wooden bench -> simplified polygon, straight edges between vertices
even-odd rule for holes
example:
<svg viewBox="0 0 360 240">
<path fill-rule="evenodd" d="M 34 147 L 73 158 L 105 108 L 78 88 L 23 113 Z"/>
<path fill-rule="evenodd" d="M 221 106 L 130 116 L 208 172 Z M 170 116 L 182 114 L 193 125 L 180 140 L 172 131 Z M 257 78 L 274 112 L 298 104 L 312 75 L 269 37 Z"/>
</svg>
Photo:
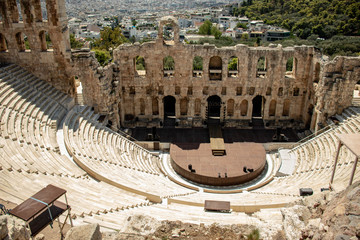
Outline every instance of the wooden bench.
<svg viewBox="0 0 360 240">
<path fill-rule="evenodd" d="M 204 207 L 205 211 L 211 211 L 226 212 L 230 212 L 230 202 L 228 201 L 219 201 L 209 200 L 205 200 L 205 204 Z"/>
</svg>

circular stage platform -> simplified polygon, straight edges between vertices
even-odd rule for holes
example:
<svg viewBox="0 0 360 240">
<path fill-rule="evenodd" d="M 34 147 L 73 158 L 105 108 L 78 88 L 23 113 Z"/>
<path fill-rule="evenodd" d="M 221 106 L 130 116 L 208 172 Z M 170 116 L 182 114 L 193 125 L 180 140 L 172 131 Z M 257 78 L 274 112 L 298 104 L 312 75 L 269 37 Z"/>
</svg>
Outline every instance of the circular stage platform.
<svg viewBox="0 0 360 240">
<path fill-rule="evenodd" d="M 219 186 L 227 186 L 239 184 L 247 182 L 255 178 L 260 175 L 264 168 L 266 163 L 266 155 L 264 147 L 260 144 L 256 143 L 245 142 L 243 143 L 233 143 L 225 144 L 226 155 L 222 156 L 213 156 L 209 143 L 185 143 L 171 144 L 170 149 L 171 164 L 175 171 L 182 176 L 194 182 L 208 185 Z"/>
</svg>

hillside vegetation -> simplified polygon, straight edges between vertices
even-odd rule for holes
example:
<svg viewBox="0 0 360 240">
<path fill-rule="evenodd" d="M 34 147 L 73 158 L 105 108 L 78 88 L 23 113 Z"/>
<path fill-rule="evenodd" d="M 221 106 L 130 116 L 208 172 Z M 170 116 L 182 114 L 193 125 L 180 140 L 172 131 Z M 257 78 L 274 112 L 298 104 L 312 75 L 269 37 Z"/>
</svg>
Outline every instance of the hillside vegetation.
<svg viewBox="0 0 360 240">
<path fill-rule="evenodd" d="M 244 0 L 240 8 L 234 8 L 233 12 L 235 16 L 246 16 L 252 20 L 262 20 L 267 24 L 282 27 L 290 30 L 293 35 L 290 39 L 276 42 L 284 46 L 303 45 L 313 45 L 321 49 L 323 53 L 332 57 L 339 55 L 356 56 L 360 55 L 360 1 L 356 0 L 260 0 Z M 269 43 L 262 43 L 263 46 Z"/>
<path fill-rule="evenodd" d="M 356 0 L 270 0 L 245 0 L 239 9 L 235 9 L 234 14 L 240 16 L 245 15 L 252 19 L 261 19 L 267 24 L 280 26 L 290 30 L 302 39 L 307 39 L 310 35 L 315 34 L 322 38 L 328 39 L 335 35 L 360 36 L 360 1 Z"/>
</svg>

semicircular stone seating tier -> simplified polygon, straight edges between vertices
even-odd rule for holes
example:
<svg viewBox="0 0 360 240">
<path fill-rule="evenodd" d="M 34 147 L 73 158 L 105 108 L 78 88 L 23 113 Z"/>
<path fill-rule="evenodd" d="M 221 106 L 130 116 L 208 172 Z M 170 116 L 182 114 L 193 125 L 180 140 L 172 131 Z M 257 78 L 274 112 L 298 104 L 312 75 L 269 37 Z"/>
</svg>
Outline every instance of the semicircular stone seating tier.
<svg viewBox="0 0 360 240">
<path fill-rule="evenodd" d="M 195 190 L 176 183 L 166 173 L 159 158 L 126 137 L 102 125 L 98 120 L 98 115 L 93 112 L 90 107 L 82 106 L 73 107 L 73 99 L 57 90 L 50 85 L 16 65 L 0 66 L 0 182 L 1 186 L 0 191 L 1 198 L 18 204 L 50 183 L 67 189 L 69 202 L 72 207 L 72 217 L 81 222 L 95 222 L 113 229 L 120 229 L 122 221 L 132 214 L 147 214 L 162 220 L 176 218 L 183 221 L 201 222 L 246 223 L 258 221 L 241 212 L 257 212 L 272 217 L 277 216 L 281 219 L 281 212 L 272 208 L 283 207 L 287 203 L 299 200 L 299 187 L 311 187 L 318 193 L 321 187 L 327 187 L 330 178 L 337 145 L 336 133 L 360 133 L 360 111 L 356 108 L 349 108 L 338 118 L 342 120 L 339 125 L 294 148 L 290 152 L 296 157 L 296 166 L 293 174 L 285 177 L 276 177 L 275 173 L 281 164 L 277 155 L 269 153 L 268 157 L 273 163 L 268 180 L 256 188 L 236 193 L 226 194 L 204 192 L 199 188 Z M 343 190 L 348 183 L 354 157 L 348 149 L 341 148 L 334 184 L 336 190 Z M 203 211 L 204 201 L 209 199 L 230 201 L 234 213 L 214 215 Z M 73 160 L 61 154 L 56 136 L 59 127 L 63 127 L 65 145 Z M 360 168 L 357 169 L 354 181 L 360 180 Z M 163 202 L 169 204 L 153 204 Z"/>
</svg>

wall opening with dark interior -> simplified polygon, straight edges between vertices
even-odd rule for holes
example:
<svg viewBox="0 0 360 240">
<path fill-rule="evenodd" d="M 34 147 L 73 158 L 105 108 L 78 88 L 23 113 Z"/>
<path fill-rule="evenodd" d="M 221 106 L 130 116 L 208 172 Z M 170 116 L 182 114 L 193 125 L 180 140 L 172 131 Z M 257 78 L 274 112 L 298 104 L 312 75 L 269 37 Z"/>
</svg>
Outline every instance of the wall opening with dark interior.
<svg viewBox="0 0 360 240">
<path fill-rule="evenodd" d="M 220 121 L 221 107 L 221 99 L 219 96 L 215 95 L 212 96 L 211 96 L 207 99 L 208 105 L 208 121 L 211 121 L 215 123 Z"/>
<path fill-rule="evenodd" d="M 209 76 L 210 80 L 222 80 L 222 59 L 218 56 L 214 56 L 210 58 L 209 67 Z"/>
<path fill-rule="evenodd" d="M 252 101 L 253 106 L 252 117 L 263 117 L 263 107 L 265 102 L 265 98 L 263 96 L 259 95 L 257 95 Z"/>
</svg>

